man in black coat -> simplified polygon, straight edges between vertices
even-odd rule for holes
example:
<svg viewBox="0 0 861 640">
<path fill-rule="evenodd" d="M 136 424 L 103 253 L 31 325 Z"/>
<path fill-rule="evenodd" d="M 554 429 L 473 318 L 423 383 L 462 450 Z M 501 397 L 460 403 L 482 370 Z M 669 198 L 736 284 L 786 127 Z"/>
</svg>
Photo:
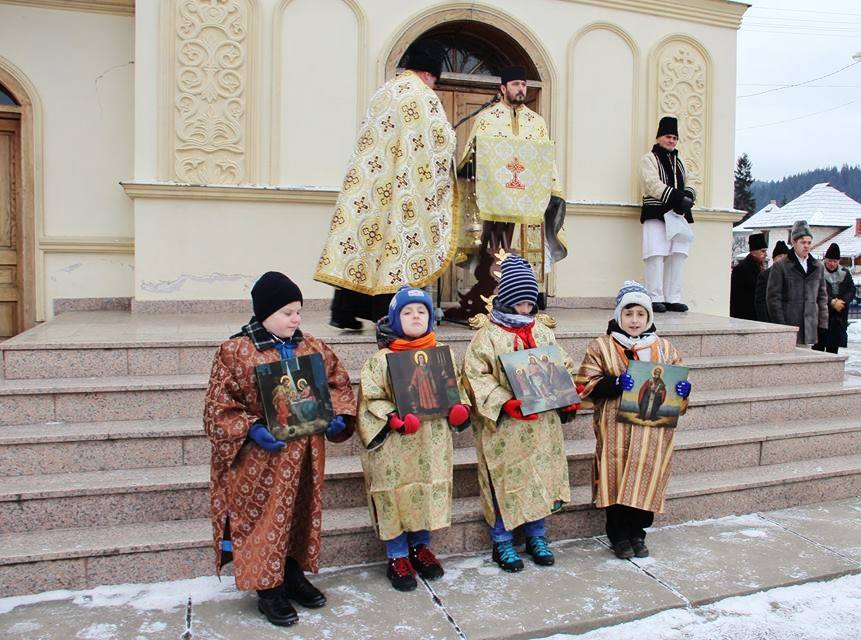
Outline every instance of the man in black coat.
<svg viewBox="0 0 861 640">
<path fill-rule="evenodd" d="M 748 239 L 749 254 L 732 269 L 730 297 L 730 317 L 751 320 L 756 320 L 755 297 L 755 290 L 758 277 L 763 269 L 767 254 L 767 242 L 763 233 L 752 234 Z"/>
<path fill-rule="evenodd" d="M 790 251 L 789 247 L 780 239 L 776 244 L 772 254 L 772 265 L 761 272 L 757 279 L 755 291 L 755 299 L 756 319 L 761 322 L 771 322 L 767 307 L 766 296 L 767 286 L 773 266 L 785 259 Z"/>
<path fill-rule="evenodd" d="M 825 254 L 823 262 L 825 267 L 825 281 L 828 297 L 828 328 L 817 343 L 812 348 L 816 350 L 837 353 L 839 347 L 847 347 L 847 333 L 849 305 L 855 296 L 855 285 L 851 274 L 847 268 L 839 266 L 840 254 L 840 248 L 836 243 L 832 243 Z"/>
</svg>

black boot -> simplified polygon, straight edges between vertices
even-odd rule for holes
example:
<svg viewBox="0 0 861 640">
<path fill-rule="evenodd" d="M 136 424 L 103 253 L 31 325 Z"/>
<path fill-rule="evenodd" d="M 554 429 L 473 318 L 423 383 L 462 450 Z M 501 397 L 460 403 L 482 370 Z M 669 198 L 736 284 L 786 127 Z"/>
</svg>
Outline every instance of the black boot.
<svg viewBox="0 0 861 640">
<path fill-rule="evenodd" d="M 617 558 L 622 559 L 629 559 L 635 556 L 635 552 L 632 546 L 631 541 L 627 540 L 621 540 L 613 544 L 613 551 Z"/>
<path fill-rule="evenodd" d="M 327 600 L 324 594 L 310 583 L 310 581 L 306 578 L 302 569 L 294 559 L 288 557 L 285 562 L 284 581 L 282 585 L 282 592 L 284 596 L 307 608 L 318 608 L 324 606 Z"/>
<path fill-rule="evenodd" d="M 335 289 L 331 307 L 330 326 L 349 331 L 361 331 L 363 326 L 361 322 L 357 320 L 353 311 L 353 306 L 350 301 L 351 298 L 350 293 L 342 289 Z"/>
<path fill-rule="evenodd" d="M 635 557 L 642 558 L 649 557 L 649 550 L 645 544 L 644 539 L 640 538 L 633 538 L 630 542 L 632 548 L 634 552 Z"/>
<path fill-rule="evenodd" d="M 298 614 L 289 601 L 284 595 L 280 587 L 270 589 L 257 591 L 258 597 L 258 609 L 267 619 L 272 624 L 278 626 L 289 626 L 295 624 L 298 620 Z"/>
</svg>

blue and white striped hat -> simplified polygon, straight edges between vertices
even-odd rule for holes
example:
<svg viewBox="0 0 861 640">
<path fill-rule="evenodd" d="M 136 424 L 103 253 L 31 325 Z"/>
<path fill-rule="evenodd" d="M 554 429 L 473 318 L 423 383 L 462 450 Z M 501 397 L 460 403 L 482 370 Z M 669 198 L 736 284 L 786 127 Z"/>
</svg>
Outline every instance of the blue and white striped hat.
<svg viewBox="0 0 861 640">
<path fill-rule="evenodd" d="M 614 318 L 618 324 L 621 324 L 621 312 L 627 305 L 636 304 L 642 306 L 647 311 L 648 317 L 647 323 L 649 327 L 653 322 L 653 315 L 652 302 L 644 286 L 634 280 L 629 280 L 624 282 L 622 287 L 618 293 L 616 299 L 616 304 L 614 314 Z"/>
<path fill-rule="evenodd" d="M 512 307 L 521 302 L 529 302 L 537 306 L 538 298 L 538 284 L 534 273 L 529 263 L 520 256 L 511 254 L 501 263 L 501 278 L 497 290 L 497 301 L 505 307 Z"/>
</svg>

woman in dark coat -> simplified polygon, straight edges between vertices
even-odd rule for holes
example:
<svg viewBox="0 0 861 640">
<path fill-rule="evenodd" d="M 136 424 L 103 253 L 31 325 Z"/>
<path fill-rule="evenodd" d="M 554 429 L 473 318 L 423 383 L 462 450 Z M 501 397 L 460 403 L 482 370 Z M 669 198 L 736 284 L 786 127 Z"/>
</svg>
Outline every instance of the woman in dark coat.
<svg viewBox="0 0 861 640">
<path fill-rule="evenodd" d="M 787 259 L 775 265 L 769 278 L 766 295 L 768 311 L 771 323 L 798 326 L 797 345 L 811 345 L 818 342 L 820 329 L 824 332 L 828 325 L 827 294 L 822 263 L 809 255 L 813 234 L 805 220 L 794 222 L 791 232 L 792 251 L 788 255 Z"/>
</svg>

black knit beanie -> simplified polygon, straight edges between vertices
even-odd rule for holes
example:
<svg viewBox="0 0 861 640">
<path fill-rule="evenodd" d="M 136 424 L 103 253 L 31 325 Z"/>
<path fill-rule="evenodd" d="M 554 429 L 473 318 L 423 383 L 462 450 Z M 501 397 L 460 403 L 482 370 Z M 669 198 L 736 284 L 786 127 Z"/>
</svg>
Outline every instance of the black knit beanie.
<svg viewBox="0 0 861 640">
<path fill-rule="evenodd" d="M 290 278 L 280 272 L 270 271 L 263 274 L 256 282 L 251 291 L 254 315 L 259 322 L 263 321 L 275 312 L 290 303 L 296 301 L 303 302 L 302 294 L 299 288 Z"/>
</svg>

